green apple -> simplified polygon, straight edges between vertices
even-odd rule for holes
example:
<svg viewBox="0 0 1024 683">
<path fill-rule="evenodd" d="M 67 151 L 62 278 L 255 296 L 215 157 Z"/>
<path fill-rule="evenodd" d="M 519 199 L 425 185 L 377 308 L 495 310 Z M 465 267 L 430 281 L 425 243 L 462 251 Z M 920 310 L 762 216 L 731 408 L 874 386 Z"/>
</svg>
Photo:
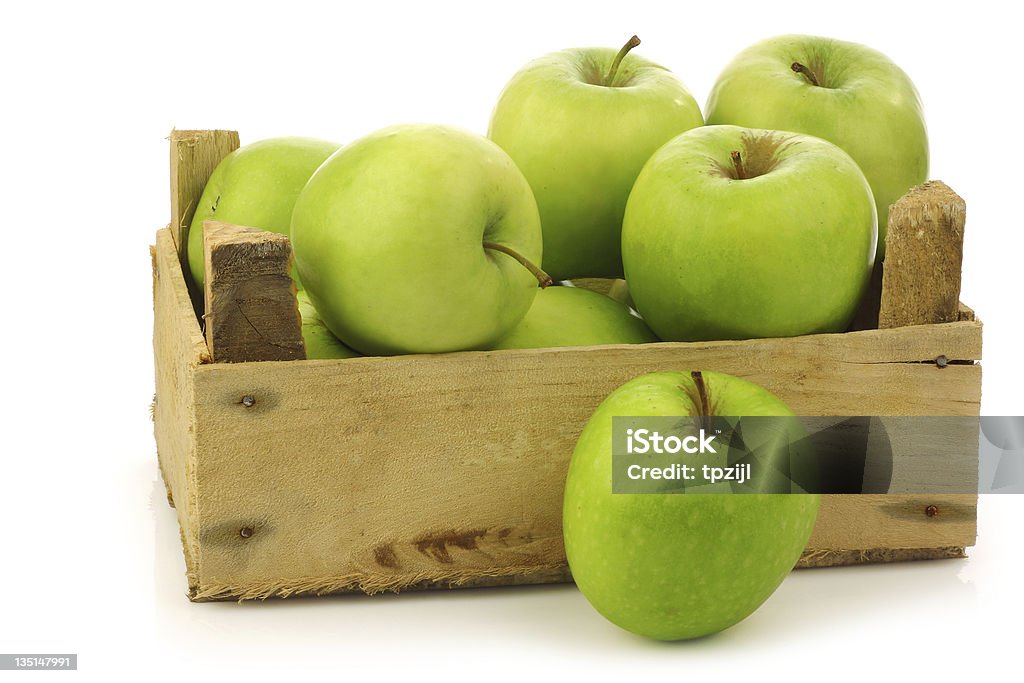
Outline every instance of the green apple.
<svg viewBox="0 0 1024 683">
<path fill-rule="evenodd" d="M 297 198 L 292 219 L 291 235 L 298 271 L 310 298 L 330 330 L 346 345 L 368 355 L 441 352 L 487 348 L 517 325 L 529 309 L 539 284 L 551 283 L 537 266 L 543 251 L 538 209 L 527 181 L 506 153 L 488 139 L 453 128 L 434 125 L 404 125 L 383 129 L 339 150 L 319 168 Z"/>
<path fill-rule="evenodd" d="M 814 527 L 820 496 L 808 494 L 612 494 L 612 416 L 793 416 L 786 404 L 760 386 L 742 379 L 714 372 L 666 372 L 641 375 L 618 388 L 602 402 L 585 426 L 575 448 L 567 476 L 563 512 L 563 532 L 568 563 L 578 588 L 601 615 L 626 630 L 660 640 L 690 639 L 712 634 L 734 625 L 755 611 L 777 588 L 798 560 Z"/>
<path fill-rule="evenodd" d="M 710 93 L 706 109 L 708 124 L 730 124 L 748 127 L 791 131 L 817 136 L 835 143 L 852 156 L 867 177 L 875 198 L 879 224 L 878 261 L 884 257 L 888 207 L 906 192 L 927 179 L 929 162 L 927 133 L 919 95 L 907 74 L 883 54 L 860 44 L 813 36 L 789 35 L 765 40 L 741 52 L 723 71 Z"/>
<path fill-rule="evenodd" d="M 553 53 L 527 64 L 505 87 L 491 117 L 489 137 L 507 151 L 528 179 L 536 197 L 543 227 L 545 268 L 556 279 L 621 276 L 620 234 L 625 201 L 640 169 L 654 151 L 678 133 L 704 124 L 699 106 L 683 84 L 669 70 L 628 51 L 640 42 L 634 37 L 619 51 L 603 48 L 576 48 Z"/>
<path fill-rule="evenodd" d="M 299 290 L 297 294 L 298 307 L 301 318 L 301 331 L 304 343 L 307 359 L 340 359 L 356 357 L 362 355 L 343 344 L 332 334 L 321 318 L 304 290 Z"/>
<path fill-rule="evenodd" d="M 809 136 L 727 126 L 705 126 L 677 136 L 655 153 L 642 170 L 630 195 L 623 226 L 622 251 L 629 291 L 639 313 L 661 339 L 675 341 L 777 337 L 844 331 L 855 313 L 872 271 L 877 233 L 874 201 L 864 175 L 850 156 L 830 142 Z"/>
<path fill-rule="evenodd" d="M 316 169 L 339 148 L 338 144 L 320 140 L 296 137 L 284 137 L 263 140 L 238 148 L 220 162 L 208 180 L 195 211 L 189 231 L 187 248 L 189 267 L 194 281 L 201 290 L 205 282 L 203 233 L 203 220 L 216 220 L 288 235 L 293 206 L 298 194 Z"/>
<path fill-rule="evenodd" d="M 495 345 L 494 349 L 535 348 L 645 343 L 659 341 L 641 319 L 633 315 L 627 307 L 597 292 L 570 286 L 558 286 L 539 291 L 524 319 Z"/>
</svg>

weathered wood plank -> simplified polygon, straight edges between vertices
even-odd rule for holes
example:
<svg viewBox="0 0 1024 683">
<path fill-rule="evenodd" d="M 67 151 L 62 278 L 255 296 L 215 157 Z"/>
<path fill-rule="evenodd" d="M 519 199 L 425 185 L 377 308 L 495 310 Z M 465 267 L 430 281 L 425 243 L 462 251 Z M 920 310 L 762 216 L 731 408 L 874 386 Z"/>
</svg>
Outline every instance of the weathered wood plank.
<svg viewBox="0 0 1024 683">
<path fill-rule="evenodd" d="M 601 294 L 608 295 L 611 289 L 618 280 L 610 278 L 579 278 L 570 281 L 573 286 L 594 291 Z"/>
<path fill-rule="evenodd" d="M 579 288 L 588 289 L 604 295 L 622 304 L 631 308 L 635 308 L 628 286 L 625 280 L 620 278 L 613 279 L 603 278 L 583 278 L 570 281 L 572 285 Z"/>
<path fill-rule="evenodd" d="M 195 599 L 363 589 L 369 591 L 405 588 L 424 581 L 460 584 L 491 576 L 519 583 L 565 571 L 561 535 L 561 502 L 565 471 L 578 433 L 593 410 L 613 388 L 642 372 L 701 368 L 727 372 L 759 382 L 802 414 L 874 414 L 977 415 L 980 398 L 980 365 L 916 363 L 939 354 L 970 361 L 980 356 L 980 325 L 969 323 L 776 340 L 465 353 L 431 356 L 203 366 L 196 372 L 198 477 L 204 496 L 200 580 Z M 904 499 L 890 496 L 880 503 L 863 496 L 826 506 L 810 550 L 836 550 L 835 558 L 857 556 L 837 551 L 963 547 L 973 543 L 973 518 L 963 517 L 960 524 L 940 524 L 924 515 L 896 514 L 887 508 Z M 240 534 L 242 527 L 255 530 L 247 539 Z"/>
<path fill-rule="evenodd" d="M 833 495 L 823 496 L 817 524 L 808 545 L 809 550 L 829 550 L 871 548 L 905 549 L 910 548 L 940 548 L 948 546 L 966 547 L 975 544 L 977 494 L 891 495 L 864 495 Z"/>
<path fill-rule="evenodd" d="M 295 285 L 290 276 L 292 250 L 288 237 L 276 233 L 214 221 L 204 221 L 204 227 L 205 284 L 204 310 L 206 340 L 214 362 L 237 362 L 305 359 L 305 354 Z"/>
<path fill-rule="evenodd" d="M 964 228 L 966 210 L 965 201 L 941 181 L 929 181 L 911 190 L 890 207 L 878 324 L 883 328 L 946 322 L 958 320 Z"/>
<path fill-rule="evenodd" d="M 158 232 L 155 246 L 151 249 L 153 272 L 155 371 L 156 395 L 153 408 L 154 428 L 160 471 L 168 491 L 168 499 L 175 508 L 181 530 L 189 584 L 196 585 L 198 576 L 195 558 L 199 557 L 198 519 L 198 494 L 195 477 L 195 439 L 194 382 L 195 368 L 210 360 L 205 341 L 200 331 L 186 288 L 171 231 L 166 227 Z"/>
<path fill-rule="evenodd" d="M 795 568 L 820 568 L 851 565 L 946 559 L 958 559 L 967 557 L 964 545 L 923 548 L 873 548 L 842 550 L 818 549 L 805 549 Z"/>
<path fill-rule="evenodd" d="M 240 146 L 238 132 L 225 130 L 172 130 L 170 137 L 171 231 L 186 285 L 195 315 L 201 317 L 203 310 L 203 293 L 189 275 L 187 247 L 189 229 L 197 206 L 209 177 L 222 159 Z"/>
<path fill-rule="evenodd" d="M 239 147 L 239 134 L 234 130 L 172 130 L 170 137 L 171 219 L 172 234 L 183 268 L 187 262 L 187 248 L 189 228 L 203 190 L 211 174 L 222 159 Z"/>
<path fill-rule="evenodd" d="M 155 245 L 151 247 L 151 255 L 153 262 L 154 309 L 161 314 L 161 319 L 153 322 L 164 324 L 168 330 L 185 340 L 180 346 L 183 354 L 183 359 L 195 365 L 211 362 L 205 339 L 190 304 L 184 276 L 180 264 L 176 263 L 176 246 L 173 240 L 173 231 L 169 226 L 157 231 Z M 154 338 L 154 345 L 158 347 L 163 339 Z"/>
</svg>

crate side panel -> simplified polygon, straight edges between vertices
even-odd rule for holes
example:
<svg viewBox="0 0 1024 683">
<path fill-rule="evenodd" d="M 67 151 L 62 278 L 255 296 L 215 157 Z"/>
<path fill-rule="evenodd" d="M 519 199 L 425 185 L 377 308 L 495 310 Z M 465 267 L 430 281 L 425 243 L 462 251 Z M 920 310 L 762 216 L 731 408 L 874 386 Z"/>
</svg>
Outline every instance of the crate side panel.
<svg viewBox="0 0 1024 683">
<path fill-rule="evenodd" d="M 812 338 L 707 344 L 669 344 L 546 351 L 483 352 L 409 358 L 210 365 L 199 368 L 196 377 L 200 536 L 204 555 L 197 598 L 232 596 L 259 597 L 309 591 L 396 589 L 426 581 L 458 583 L 492 575 L 518 581 L 523 577 L 557 574 L 565 562 L 561 539 L 561 502 L 565 471 L 578 433 L 596 406 L 614 388 L 642 372 L 697 369 L 725 371 L 758 382 L 787 401 L 798 414 L 894 414 L 977 415 L 980 396 L 980 366 L 970 364 L 939 366 L 925 363 L 886 362 L 885 358 L 927 358 L 944 349 L 954 358 L 976 355 L 973 323 L 956 323 L 946 328 L 951 340 L 924 327 L 909 335 L 903 330 L 884 331 L 875 361 L 856 362 L 867 354 L 857 333 L 826 340 Z M 969 533 L 915 534 L 889 534 L 864 517 L 870 539 L 818 531 L 820 542 L 834 549 L 966 545 Z M 826 526 L 857 515 L 841 510 L 821 516 Z M 905 520 L 910 529 L 929 520 Z"/>
<path fill-rule="evenodd" d="M 817 524 L 808 545 L 810 549 L 835 551 L 842 550 L 870 549 L 967 547 L 975 544 L 977 494 L 887 495 L 865 495 L 835 495 L 823 496 Z"/>
<path fill-rule="evenodd" d="M 154 358 L 156 378 L 156 394 L 153 407 L 154 429 L 161 474 L 167 488 L 169 500 L 175 507 L 180 527 L 190 581 L 193 586 L 197 575 L 195 562 L 198 555 L 197 537 L 193 532 L 196 506 L 191 463 L 194 450 L 194 425 L 193 384 L 195 368 L 209 358 L 188 296 L 173 239 L 168 228 L 157 233 L 156 245 L 152 248 L 154 300 Z"/>
</svg>

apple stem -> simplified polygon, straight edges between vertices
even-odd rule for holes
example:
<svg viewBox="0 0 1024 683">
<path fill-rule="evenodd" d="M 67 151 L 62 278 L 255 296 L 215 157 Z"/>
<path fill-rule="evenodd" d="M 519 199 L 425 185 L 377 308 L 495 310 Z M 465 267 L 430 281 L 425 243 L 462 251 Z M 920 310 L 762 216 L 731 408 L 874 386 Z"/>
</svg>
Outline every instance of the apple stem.
<svg viewBox="0 0 1024 683">
<path fill-rule="evenodd" d="M 812 70 L 807 67 L 803 64 L 799 62 L 793 62 L 790 67 L 793 71 L 802 75 L 809 81 L 811 85 L 816 86 L 820 85 Z"/>
<path fill-rule="evenodd" d="M 741 154 L 738 150 L 735 150 L 730 153 L 730 157 L 733 163 L 736 175 L 736 179 L 745 179 L 747 178 Z"/>
<path fill-rule="evenodd" d="M 611 86 L 622 61 L 628 52 L 639 45 L 641 40 L 634 34 L 623 46 L 615 56 L 605 80 L 606 86 Z"/>
<path fill-rule="evenodd" d="M 484 240 L 482 244 L 484 248 L 500 252 L 512 257 L 531 272 L 536 278 L 541 288 L 545 288 L 553 283 L 552 278 L 545 272 L 520 253 L 510 247 L 492 241 Z"/>
<path fill-rule="evenodd" d="M 701 421 L 701 425 L 706 431 L 710 431 L 711 427 L 711 423 L 710 419 L 711 413 L 710 397 L 701 371 L 692 371 L 691 376 L 697 392 L 699 415 Z"/>
</svg>

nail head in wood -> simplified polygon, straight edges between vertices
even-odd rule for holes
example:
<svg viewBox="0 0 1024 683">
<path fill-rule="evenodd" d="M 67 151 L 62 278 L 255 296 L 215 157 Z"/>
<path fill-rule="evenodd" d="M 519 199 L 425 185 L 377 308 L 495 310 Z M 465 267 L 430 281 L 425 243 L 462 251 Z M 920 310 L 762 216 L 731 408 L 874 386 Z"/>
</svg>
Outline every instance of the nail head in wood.
<svg viewBox="0 0 1024 683">
<path fill-rule="evenodd" d="M 934 505 L 928 505 L 925 509 L 925 513 L 927 517 L 931 518 L 937 516 L 939 512 L 938 508 Z"/>
<path fill-rule="evenodd" d="M 939 355 L 935 360 L 937 367 L 941 369 L 947 367 L 949 363 L 947 357 L 944 355 Z"/>
<path fill-rule="evenodd" d="M 253 536 L 254 531 L 252 527 L 243 527 L 240 531 L 240 537 L 247 539 Z"/>
</svg>

